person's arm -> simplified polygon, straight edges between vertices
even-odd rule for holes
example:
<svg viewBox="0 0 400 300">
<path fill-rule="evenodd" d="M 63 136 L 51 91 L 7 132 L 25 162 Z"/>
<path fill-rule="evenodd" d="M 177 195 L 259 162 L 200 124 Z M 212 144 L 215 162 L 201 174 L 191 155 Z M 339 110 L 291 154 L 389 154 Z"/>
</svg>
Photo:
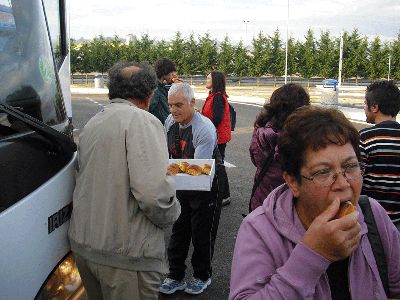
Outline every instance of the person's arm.
<svg viewBox="0 0 400 300">
<path fill-rule="evenodd" d="M 217 128 L 222 121 L 224 113 L 225 100 L 221 94 L 217 94 L 214 96 L 213 107 L 213 119 L 211 120 L 216 128 Z"/>
<path fill-rule="evenodd" d="M 180 206 L 175 195 L 175 185 L 172 179 L 168 178 L 166 174 L 168 163 L 168 153 L 166 141 L 165 132 L 162 126 L 158 121 L 143 114 L 137 114 L 134 116 L 140 120 L 132 120 L 130 130 L 126 135 L 126 142 L 127 160 L 129 171 L 129 178 L 131 191 L 137 201 L 140 208 L 147 217 L 156 225 L 160 227 L 164 227 L 173 224 L 177 219 L 180 213 Z"/>
<path fill-rule="evenodd" d="M 196 132 L 193 132 L 193 145 L 195 148 L 194 159 L 211 159 L 213 155 L 214 150 L 217 144 L 217 135 L 215 127 L 210 123 L 205 125 L 200 128 L 195 128 Z"/>
<path fill-rule="evenodd" d="M 257 168 L 261 168 L 266 160 L 267 160 L 270 154 L 275 155 L 275 148 L 277 144 L 277 140 L 278 136 L 276 132 L 274 132 L 272 128 L 266 128 L 262 127 L 254 130 L 251 144 L 249 150 L 251 159 L 253 163 Z"/>
<path fill-rule="evenodd" d="M 368 155 L 367 150 L 365 146 L 365 140 L 363 138 L 362 131 L 360 131 L 360 141 L 359 145 L 361 157 L 361 159 L 365 164 L 368 160 Z"/>
<path fill-rule="evenodd" d="M 257 152 L 258 146 L 258 132 L 257 134 L 258 129 L 254 129 L 253 132 L 251 141 L 249 149 L 250 157 L 252 162 L 254 166 L 257 166 L 256 161 Z"/>
<path fill-rule="evenodd" d="M 284 251 L 276 251 L 281 247 L 288 247 L 282 239 L 278 233 L 270 235 L 268 244 L 262 239 L 260 234 L 256 228 L 251 223 L 244 221 L 240 227 L 236 241 L 231 271 L 230 292 L 229 300 L 250 299 L 270 300 L 289 299 L 313 299 L 315 288 L 321 277 L 325 272 L 331 262 L 308 248 L 302 243 L 297 244 L 286 261 L 285 260 L 281 266 L 279 261 L 285 258 Z"/>
</svg>

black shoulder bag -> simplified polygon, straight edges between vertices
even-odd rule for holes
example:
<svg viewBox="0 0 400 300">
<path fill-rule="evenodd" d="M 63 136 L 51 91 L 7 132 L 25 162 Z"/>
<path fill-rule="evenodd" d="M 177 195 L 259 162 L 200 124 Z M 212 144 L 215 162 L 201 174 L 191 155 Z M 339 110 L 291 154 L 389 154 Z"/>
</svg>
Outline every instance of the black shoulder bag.
<svg viewBox="0 0 400 300">
<path fill-rule="evenodd" d="M 390 297 L 389 285 L 388 272 L 388 268 L 385 254 L 384 250 L 379 233 L 373 213 L 368 197 L 364 195 L 361 195 L 358 202 L 361 209 L 363 213 L 365 222 L 366 222 L 368 229 L 367 236 L 370 243 L 378 269 L 381 280 L 387 297 Z"/>
<path fill-rule="evenodd" d="M 235 129 L 236 123 L 236 112 L 232 105 L 228 103 L 229 107 L 230 116 L 231 130 L 232 131 L 236 130 Z"/>
</svg>

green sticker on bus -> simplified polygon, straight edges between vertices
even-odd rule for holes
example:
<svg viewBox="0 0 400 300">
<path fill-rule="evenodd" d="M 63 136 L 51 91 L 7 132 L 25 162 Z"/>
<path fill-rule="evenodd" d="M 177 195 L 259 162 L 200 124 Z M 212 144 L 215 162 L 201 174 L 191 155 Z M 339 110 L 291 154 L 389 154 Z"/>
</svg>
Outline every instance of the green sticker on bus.
<svg viewBox="0 0 400 300">
<path fill-rule="evenodd" d="M 39 57 L 39 70 L 42 78 L 44 82 L 49 82 L 52 80 L 53 76 L 52 77 L 54 70 L 52 69 L 52 65 L 50 61 L 42 58 L 43 57 Z"/>
</svg>

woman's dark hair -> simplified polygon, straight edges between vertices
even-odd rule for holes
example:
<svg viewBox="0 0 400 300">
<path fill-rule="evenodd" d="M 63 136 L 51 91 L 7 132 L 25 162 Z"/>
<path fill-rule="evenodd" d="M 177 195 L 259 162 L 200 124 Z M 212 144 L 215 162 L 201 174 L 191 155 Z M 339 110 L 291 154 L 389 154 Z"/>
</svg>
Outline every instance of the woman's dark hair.
<svg viewBox="0 0 400 300">
<path fill-rule="evenodd" d="M 213 71 L 209 74 L 211 74 L 212 84 L 212 88 L 211 92 L 213 93 L 217 92 L 221 92 L 221 93 L 226 95 L 226 84 L 225 77 L 223 73 L 219 71 Z"/>
<path fill-rule="evenodd" d="M 174 62 L 166 58 L 162 58 L 158 60 L 157 60 L 154 67 L 156 72 L 157 78 L 160 79 L 164 76 L 167 75 L 172 72 L 176 71 L 176 67 Z"/>
<path fill-rule="evenodd" d="M 262 112 L 258 115 L 254 124 L 254 127 L 261 127 L 265 126 L 267 122 L 271 122 L 274 129 L 279 130 L 282 128 L 284 123 L 286 119 L 293 111 L 302 106 L 310 104 L 310 99 L 308 94 L 305 89 L 301 86 L 293 83 L 289 83 L 282 86 L 274 91 L 270 99 L 270 102 L 265 104 Z"/>
<path fill-rule="evenodd" d="M 109 99 L 119 98 L 124 99 L 135 99 L 139 101 L 145 101 L 157 86 L 157 79 L 154 70 L 147 62 L 143 63 L 129 62 L 119 62 L 108 70 L 109 78 L 108 86 L 109 90 Z M 128 67 L 137 67 L 138 71 L 130 71 Z"/>
<path fill-rule="evenodd" d="M 290 175 L 295 177 L 298 182 L 301 182 L 300 170 L 304 164 L 305 154 L 307 150 L 317 151 L 326 147 L 330 144 L 340 145 L 351 144 L 358 159 L 361 159 L 359 147 L 359 133 L 342 112 L 336 109 L 311 106 L 306 106 L 298 109 L 289 116 L 286 121 L 278 141 L 279 157 L 282 169 Z"/>
<path fill-rule="evenodd" d="M 397 115 L 400 109 L 400 93 L 399 88 L 395 85 L 393 81 L 382 80 L 373 83 L 368 86 L 366 92 L 366 102 L 369 109 L 374 105 L 378 105 L 380 111 L 385 115 L 389 115 L 393 117 Z"/>
</svg>

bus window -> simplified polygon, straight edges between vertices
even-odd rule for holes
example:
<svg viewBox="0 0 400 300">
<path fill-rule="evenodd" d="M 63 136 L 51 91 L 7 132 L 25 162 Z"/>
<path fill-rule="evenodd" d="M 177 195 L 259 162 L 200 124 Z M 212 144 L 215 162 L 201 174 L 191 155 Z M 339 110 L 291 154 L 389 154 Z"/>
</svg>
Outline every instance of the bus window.
<svg viewBox="0 0 400 300">
<path fill-rule="evenodd" d="M 43 0 L 48 26 L 50 33 L 51 42 L 56 63 L 57 67 L 60 67 L 64 58 L 67 53 L 67 42 L 62 34 L 62 26 L 65 26 L 64 22 L 66 21 L 59 17 L 65 15 L 59 11 L 63 11 L 64 7 L 64 0 Z"/>
<path fill-rule="evenodd" d="M 57 72 L 51 49 L 48 31 L 41 1 L 23 0 L 0 0 L 0 76 L 2 84 L 0 88 L 0 104 L 11 106 L 28 115 L 62 132 L 68 131 L 68 120 L 66 114 Z M 22 120 L 0 109 L 0 163 L 1 167 L 0 178 L 0 210 L 6 209 L 33 191 L 59 171 L 70 160 L 70 155 L 60 155 L 54 152 L 50 141 L 34 131 Z"/>
<path fill-rule="evenodd" d="M 18 1 L 0 0 L 0 76 L 2 80 L 2 85 L 0 91 L 0 102 L 15 107 L 48 125 L 55 125 L 63 122 L 67 119 L 51 49 L 49 39 L 41 5 L 37 2 L 28 0 Z M 16 133 L 28 131 L 28 128 L 11 117 L 3 114 L 0 118 L 0 139 Z"/>
</svg>

